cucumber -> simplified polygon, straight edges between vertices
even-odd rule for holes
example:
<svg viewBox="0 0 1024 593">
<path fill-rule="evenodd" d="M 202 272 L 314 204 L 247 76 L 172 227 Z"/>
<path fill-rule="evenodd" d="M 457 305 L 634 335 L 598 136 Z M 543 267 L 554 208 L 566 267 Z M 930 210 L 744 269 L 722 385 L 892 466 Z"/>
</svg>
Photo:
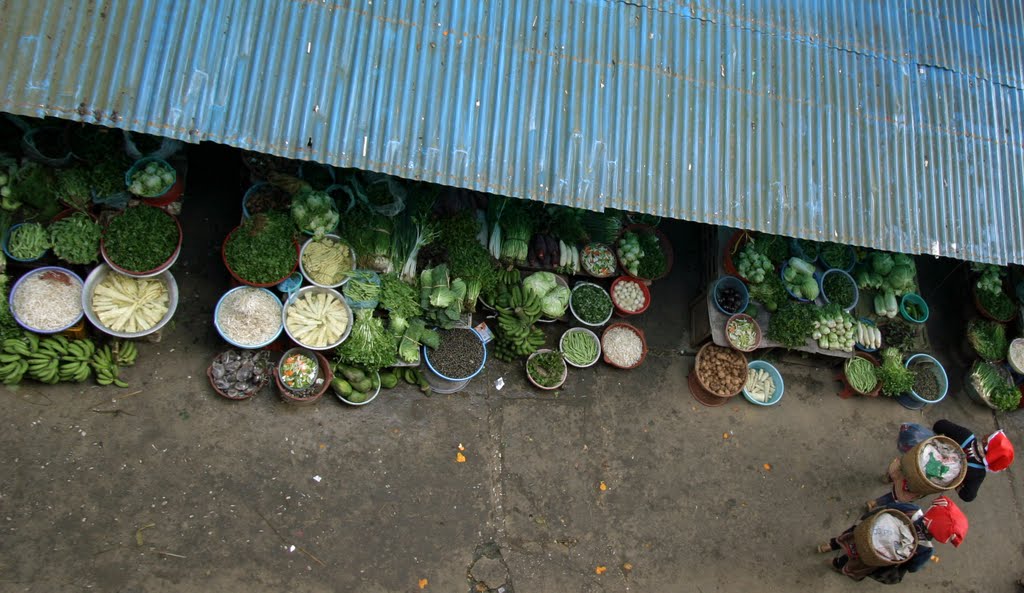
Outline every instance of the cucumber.
<svg viewBox="0 0 1024 593">
<path fill-rule="evenodd" d="M 380 378 L 380 382 L 381 386 L 385 389 L 391 389 L 395 387 L 398 382 L 398 378 L 395 373 L 390 371 L 381 373 Z"/>
<path fill-rule="evenodd" d="M 353 391 L 352 386 L 348 382 L 343 379 L 335 377 L 332 382 L 331 386 L 334 392 L 338 395 L 347 399 Z"/>
</svg>

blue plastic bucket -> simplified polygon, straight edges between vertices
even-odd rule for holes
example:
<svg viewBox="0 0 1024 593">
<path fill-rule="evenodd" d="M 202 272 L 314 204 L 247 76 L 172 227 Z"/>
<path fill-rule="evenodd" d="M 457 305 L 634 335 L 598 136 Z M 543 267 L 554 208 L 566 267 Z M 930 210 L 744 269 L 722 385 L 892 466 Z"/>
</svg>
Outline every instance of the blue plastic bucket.
<svg viewBox="0 0 1024 593">
<path fill-rule="evenodd" d="M 850 274 L 838 268 L 833 268 L 822 274 L 819 279 L 819 283 L 820 293 L 825 303 L 831 302 L 825 290 L 825 281 L 830 275 L 837 274 L 845 277 L 852 286 L 854 298 L 852 304 L 843 308 L 848 312 L 853 310 L 856 306 L 859 300 L 859 290 L 856 282 Z"/>
<path fill-rule="evenodd" d="M 483 348 L 484 352 L 482 360 L 478 368 L 473 373 L 466 377 L 460 378 L 454 378 L 448 377 L 440 373 L 433 367 L 429 357 L 430 349 L 425 346 L 422 347 L 422 360 L 426 367 L 424 377 L 431 386 L 434 391 L 445 394 L 459 391 L 463 389 L 468 385 L 469 381 L 478 375 L 485 367 L 487 360 L 487 347 L 479 333 L 472 329 L 465 329 L 465 331 L 471 331 L 483 344 Z"/>
<path fill-rule="evenodd" d="M 917 372 L 930 372 L 934 374 L 939 385 L 940 394 L 937 399 L 927 399 L 919 395 L 912 389 L 908 394 L 904 394 L 899 397 L 909 396 L 913 401 L 920 404 L 920 407 L 910 409 L 919 409 L 924 406 L 937 403 L 943 400 L 948 392 L 949 380 L 944 368 L 938 360 L 927 354 L 920 353 L 910 356 L 905 363 L 905 367 L 909 369 L 914 365 L 929 365 L 925 367 L 918 369 Z"/>
<path fill-rule="evenodd" d="M 747 391 L 745 385 L 742 391 L 745 398 L 750 402 L 756 405 L 765 407 L 774 405 L 779 402 L 784 392 L 784 382 L 782 376 L 774 366 L 767 362 L 759 360 L 748 362 L 748 371 L 753 370 L 762 370 L 768 373 L 771 377 L 775 384 L 776 388 L 774 395 L 770 398 L 768 402 L 761 402 L 751 396 Z"/>
<path fill-rule="evenodd" d="M 749 293 L 747 287 L 740 279 L 733 276 L 724 276 L 717 280 L 713 287 L 711 295 L 715 306 L 722 314 L 729 316 L 743 312 L 749 304 Z M 727 288 L 734 288 L 742 295 L 743 299 L 739 310 L 735 311 L 727 311 L 719 304 L 718 297 L 719 291 Z"/>
<path fill-rule="evenodd" d="M 5 256 L 12 260 L 25 263 L 40 260 L 49 250 L 49 248 L 45 250 L 36 257 L 25 259 L 19 258 L 12 255 L 9 250 L 9 241 L 11 236 L 16 229 L 28 223 L 19 223 L 10 227 L 4 235 L 2 242 L 2 250 Z"/>
<path fill-rule="evenodd" d="M 84 309 L 69 323 L 59 328 L 51 330 L 45 330 L 32 327 L 28 325 L 17 314 L 14 304 L 16 295 L 20 286 L 29 278 L 48 272 L 63 273 L 77 281 L 80 290 L 84 292 L 84 283 L 80 276 L 66 268 L 55 266 L 47 266 L 38 268 L 22 276 L 12 287 L 9 293 L 8 300 L 9 308 L 12 315 L 15 320 L 20 326 L 29 331 L 41 334 L 54 334 L 62 332 L 74 326 L 81 320 L 84 315 Z"/>
<path fill-rule="evenodd" d="M 284 324 L 282 323 L 272 338 L 262 343 L 256 344 L 243 344 L 236 342 L 231 339 L 222 331 L 219 321 L 220 312 L 223 301 L 230 295 L 237 291 L 247 289 L 263 290 L 273 297 L 276 301 L 280 303 L 279 297 L 270 290 L 266 288 L 257 288 L 249 286 L 239 286 L 228 291 L 219 299 L 216 305 L 214 315 L 214 325 L 220 337 L 233 346 L 244 349 L 258 349 L 267 346 L 277 340 L 284 328 Z M 277 315 L 275 319 L 280 319 L 281 315 Z"/>
</svg>

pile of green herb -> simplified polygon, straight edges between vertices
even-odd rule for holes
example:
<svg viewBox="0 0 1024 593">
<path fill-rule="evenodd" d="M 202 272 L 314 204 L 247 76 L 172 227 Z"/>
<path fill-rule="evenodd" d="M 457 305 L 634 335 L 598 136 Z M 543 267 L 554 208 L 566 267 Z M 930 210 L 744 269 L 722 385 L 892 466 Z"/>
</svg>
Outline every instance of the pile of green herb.
<svg viewBox="0 0 1024 593">
<path fill-rule="evenodd" d="M 406 320 L 416 318 L 422 314 L 422 309 L 419 303 L 419 292 L 417 287 L 401 281 L 396 273 L 392 272 L 381 276 L 381 283 L 380 306 L 389 311 L 391 319 L 398 317 Z"/>
<path fill-rule="evenodd" d="M 801 239 L 797 239 L 796 244 L 795 255 L 808 262 L 814 262 L 818 257 L 820 250 L 820 244 L 816 241 Z"/>
<path fill-rule="evenodd" d="M 976 362 L 972 369 L 969 379 L 973 384 L 975 389 L 996 408 L 1001 411 L 1010 411 L 1016 409 L 1020 405 L 1021 394 L 1019 390 L 994 364 L 985 362 Z"/>
<path fill-rule="evenodd" d="M 968 341 L 982 359 L 990 362 L 1005 360 L 1009 346 L 1004 325 L 990 320 L 974 319 L 969 322 L 966 330 Z"/>
<path fill-rule="evenodd" d="M 789 257 L 790 251 L 789 241 L 782 236 L 760 233 L 755 236 L 753 241 L 755 249 L 760 253 L 768 258 L 771 262 L 777 266 Z"/>
<path fill-rule="evenodd" d="M 790 301 L 782 305 L 771 317 L 769 324 L 768 338 L 790 348 L 798 347 L 806 345 L 807 338 L 811 336 L 814 329 L 813 325 L 818 316 L 817 308 L 811 303 L 798 303 Z"/>
<path fill-rule="evenodd" d="M 855 295 L 854 292 L 855 286 L 852 280 L 844 274 L 836 272 L 831 272 L 826 275 L 823 282 L 824 297 L 831 303 L 836 303 L 842 308 L 846 309 L 854 304 Z"/>
<path fill-rule="evenodd" d="M 572 309 L 581 320 L 589 324 L 600 324 L 609 318 L 613 305 L 609 294 L 598 286 L 587 284 L 582 284 L 573 289 L 570 296 L 570 301 Z"/>
<path fill-rule="evenodd" d="M 384 271 L 391 269 L 391 261 L 393 222 L 391 218 L 371 212 L 364 205 L 358 205 L 347 212 L 341 218 L 337 232 L 348 241 L 356 253 L 359 267 Z"/>
<path fill-rule="evenodd" d="M 854 253 L 849 247 L 831 242 L 823 244 L 820 251 L 820 256 L 823 264 L 829 268 L 836 268 L 844 270 L 849 268 L 853 265 Z"/>
<path fill-rule="evenodd" d="M 561 352 L 555 351 L 539 353 L 530 358 L 527 365 L 527 371 L 532 379 L 538 384 L 544 387 L 554 387 L 561 383 L 566 370 L 566 365 Z"/>
<path fill-rule="evenodd" d="M 97 261 L 102 233 L 100 225 L 87 215 L 81 212 L 77 212 L 53 223 L 49 226 L 50 238 L 54 254 L 60 259 L 72 264 L 87 264 Z"/>
<path fill-rule="evenodd" d="M 371 371 L 375 371 L 385 367 L 392 366 L 396 360 L 397 345 L 394 336 L 386 331 L 380 318 L 374 317 L 372 309 L 360 309 L 355 312 L 354 324 L 349 337 L 335 350 L 338 360 L 346 364 L 362 366 Z"/>
<path fill-rule="evenodd" d="M 650 233 L 639 233 L 639 242 L 644 255 L 640 260 L 637 270 L 636 276 L 649 279 L 659 278 L 665 274 L 667 270 L 667 258 L 661 246 L 660 240 L 656 234 L 652 232 Z"/>
<path fill-rule="evenodd" d="M 276 212 L 269 212 L 250 217 L 231 234 L 225 246 L 225 255 L 228 266 L 240 278 L 248 282 L 259 284 L 266 284 L 280 281 L 289 275 L 298 263 L 298 253 L 294 241 L 294 226 L 288 214 Z"/>
<path fill-rule="evenodd" d="M 588 234 L 583 222 L 587 210 L 556 205 L 549 205 L 547 209 L 550 221 L 549 232 L 569 245 L 575 245 L 586 240 Z"/>
<path fill-rule="evenodd" d="M 91 201 L 92 197 L 91 181 L 89 171 L 83 168 L 60 169 L 56 173 L 59 198 L 74 208 L 81 210 L 86 208 Z"/>
<path fill-rule="evenodd" d="M 1016 305 L 1012 299 L 1001 289 L 995 292 L 984 290 L 977 290 L 977 296 L 980 304 L 991 316 L 999 320 L 1006 321 L 1011 319 L 1016 312 Z"/>
<path fill-rule="evenodd" d="M 900 318 L 894 318 L 878 328 L 883 336 L 884 343 L 901 351 L 910 351 L 914 349 L 916 338 L 914 326 Z"/>
<path fill-rule="evenodd" d="M 876 375 L 881 386 L 881 391 L 885 396 L 895 397 L 911 391 L 915 382 L 915 373 L 903 365 L 901 352 L 895 348 L 890 347 L 882 350 L 882 364 L 876 368 Z"/>
<path fill-rule="evenodd" d="M 56 215 L 61 209 L 57 190 L 58 186 L 55 170 L 34 163 L 30 163 L 19 170 L 18 175 L 13 184 L 10 199 L 13 203 L 30 207 L 37 211 L 39 218 L 48 219 Z"/>
<path fill-rule="evenodd" d="M 168 261 L 173 255 L 178 246 L 180 236 L 177 223 L 171 215 L 156 207 L 141 205 L 127 209 L 110 222 L 104 234 L 103 247 L 109 260 L 117 266 L 131 272 L 143 272 L 153 270 Z"/>
<path fill-rule="evenodd" d="M 471 211 L 465 210 L 455 215 L 439 221 L 438 243 L 446 250 L 448 266 L 453 276 L 463 279 L 467 285 L 464 310 L 472 310 L 480 293 L 493 288 L 497 280 L 495 268 L 496 263 L 488 251 L 477 239 L 481 224 Z"/>
<path fill-rule="evenodd" d="M 779 275 L 771 273 L 766 275 L 764 281 L 758 284 L 751 284 L 748 288 L 750 298 L 763 304 L 768 311 L 773 312 L 780 306 L 787 301 L 788 297 Z"/>
</svg>

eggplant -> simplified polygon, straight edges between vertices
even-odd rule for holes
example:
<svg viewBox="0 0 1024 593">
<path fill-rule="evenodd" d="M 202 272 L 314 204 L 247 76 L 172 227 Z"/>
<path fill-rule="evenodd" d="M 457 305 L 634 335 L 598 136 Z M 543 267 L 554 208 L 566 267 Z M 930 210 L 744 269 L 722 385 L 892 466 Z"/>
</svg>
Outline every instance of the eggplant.
<svg viewBox="0 0 1024 593">
<path fill-rule="evenodd" d="M 535 258 L 542 266 L 547 262 L 547 246 L 542 235 L 540 234 L 536 234 L 533 242 L 534 246 Z"/>
</svg>

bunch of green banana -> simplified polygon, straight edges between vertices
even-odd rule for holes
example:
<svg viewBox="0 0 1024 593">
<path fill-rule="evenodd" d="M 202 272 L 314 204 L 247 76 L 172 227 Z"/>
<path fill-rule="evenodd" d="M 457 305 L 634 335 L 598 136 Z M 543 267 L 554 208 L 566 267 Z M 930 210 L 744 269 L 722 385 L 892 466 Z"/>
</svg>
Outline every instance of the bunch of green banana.
<svg viewBox="0 0 1024 593">
<path fill-rule="evenodd" d="M 61 358 L 67 355 L 70 342 L 66 337 L 58 335 L 44 338 L 38 341 L 38 348 L 27 357 L 28 365 L 28 377 L 47 384 L 55 384 L 61 380 L 60 371 Z"/>
<path fill-rule="evenodd" d="M 508 269 L 502 268 L 496 272 L 497 280 L 482 296 L 485 303 L 493 304 L 503 307 L 509 307 L 509 300 L 512 288 L 520 283 L 521 277 L 520 271 L 515 268 Z"/>
<path fill-rule="evenodd" d="M 68 341 L 65 354 L 61 356 L 58 376 L 62 382 L 82 382 L 89 378 L 92 371 L 90 364 L 91 359 L 95 352 L 96 347 L 93 341 L 89 339 Z"/>
<path fill-rule="evenodd" d="M 96 380 L 99 385 L 108 385 L 113 384 L 119 387 L 128 387 L 128 384 L 119 378 L 119 368 L 118 363 L 109 345 L 105 345 L 101 348 L 96 349 L 90 363 L 96 375 Z"/>
<path fill-rule="evenodd" d="M 124 367 L 134 365 L 137 358 L 138 352 L 135 343 L 125 340 L 115 344 L 115 357 L 117 365 Z"/>
<path fill-rule="evenodd" d="M 501 360 L 509 362 L 517 357 L 528 355 L 544 345 L 544 333 L 534 326 L 541 315 L 541 301 L 534 293 L 524 290 L 521 285 L 515 285 L 510 290 L 507 297 L 508 306 L 496 303 L 495 308 L 498 313 L 498 326 L 495 356 Z M 506 300 L 499 296 L 498 303 Z"/>
<path fill-rule="evenodd" d="M 21 338 L 8 338 L 2 341 L 0 352 L 0 379 L 5 384 L 10 385 L 19 384 L 29 368 L 28 358 L 39 348 L 39 338 L 34 334 L 26 332 Z"/>
<path fill-rule="evenodd" d="M 498 283 L 508 286 L 512 286 L 518 284 L 521 279 L 521 275 L 519 269 L 513 267 L 511 268 L 503 268 L 497 271 L 497 275 Z"/>
</svg>

